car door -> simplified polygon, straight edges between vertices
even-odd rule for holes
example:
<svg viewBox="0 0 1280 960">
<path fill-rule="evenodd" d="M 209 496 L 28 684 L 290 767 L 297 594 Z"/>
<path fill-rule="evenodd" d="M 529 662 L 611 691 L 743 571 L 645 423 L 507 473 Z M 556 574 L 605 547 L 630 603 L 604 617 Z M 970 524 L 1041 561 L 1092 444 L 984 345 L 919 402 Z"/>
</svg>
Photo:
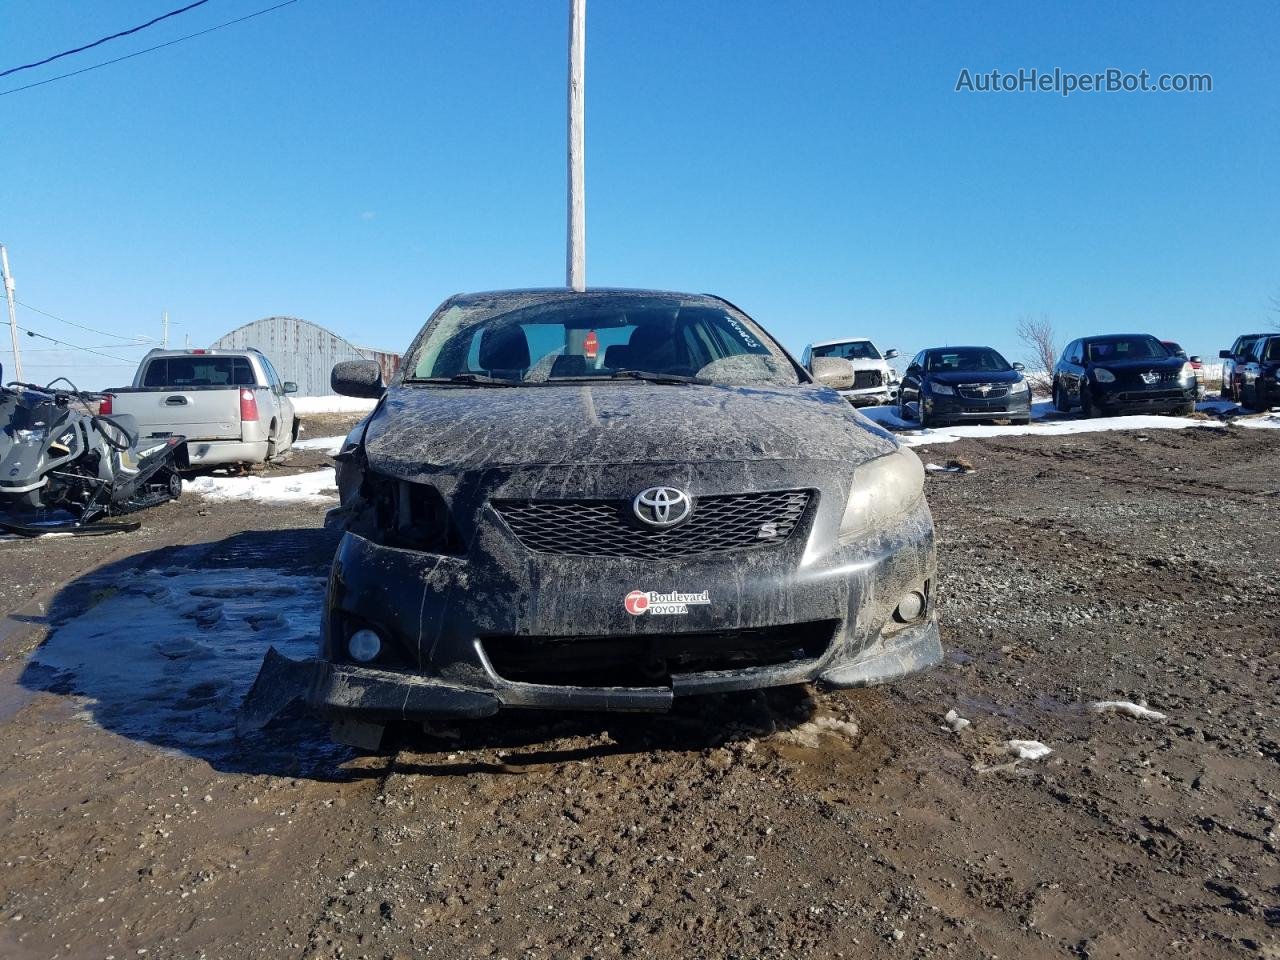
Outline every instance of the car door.
<svg viewBox="0 0 1280 960">
<path fill-rule="evenodd" d="M 1266 338 L 1260 338 L 1252 344 L 1250 352 L 1237 363 L 1237 374 L 1240 385 L 1240 402 L 1245 405 L 1257 407 L 1258 397 L 1257 385 L 1262 366 L 1261 359 L 1267 343 Z"/>
<path fill-rule="evenodd" d="M 290 446 L 292 435 L 292 405 L 285 397 L 282 381 L 268 359 L 262 355 L 261 361 L 267 381 L 266 391 L 269 396 L 269 403 L 272 411 L 271 418 L 277 425 L 274 437 L 277 451 L 282 452 Z"/>
<path fill-rule="evenodd" d="M 1079 403 L 1079 386 L 1082 370 L 1078 361 L 1082 354 L 1082 341 L 1077 340 L 1071 342 L 1064 350 L 1059 365 L 1059 387 L 1068 404 Z"/>
</svg>

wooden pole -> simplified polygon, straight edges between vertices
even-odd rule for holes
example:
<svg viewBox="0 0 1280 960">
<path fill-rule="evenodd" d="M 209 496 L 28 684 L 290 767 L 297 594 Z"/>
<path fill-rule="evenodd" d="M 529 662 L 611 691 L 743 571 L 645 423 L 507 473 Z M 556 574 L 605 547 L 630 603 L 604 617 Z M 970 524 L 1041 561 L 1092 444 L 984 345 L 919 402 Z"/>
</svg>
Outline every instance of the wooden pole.
<svg viewBox="0 0 1280 960">
<path fill-rule="evenodd" d="M 14 292 L 14 280 L 10 274 L 6 247 L 0 243 L 0 276 L 3 280 L 8 312 L 16 379 L 20 381 L 24 381 L 16 320 Z"/>
<path fill-rule="evenodd" d="M 568 207 L 567 246 L 567 286 L 579 292 L 586 288 L 585 250 L 585 175 L 584 171 L 585 133 L 585 0 L 570 0 L 568 103 Z"/>
</svg>

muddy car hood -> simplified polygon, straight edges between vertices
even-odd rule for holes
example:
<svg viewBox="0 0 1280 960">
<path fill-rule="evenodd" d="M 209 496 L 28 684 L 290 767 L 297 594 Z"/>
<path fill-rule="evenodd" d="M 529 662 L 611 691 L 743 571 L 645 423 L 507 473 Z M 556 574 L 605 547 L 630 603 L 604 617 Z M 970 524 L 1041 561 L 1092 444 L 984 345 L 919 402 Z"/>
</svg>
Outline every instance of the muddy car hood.
<svg viewBox="0 0 1280 960">
<path fill-rule="evenodd" d="M 854 412 L 836 392 L 821 387 L 755 387 L 656 385 L 626 382 L 510 388 L 392 387 L 370 420 L 365 436 L 366 456 L 375 470 L 404 477 L 425 472 L 561 464 L 624 464 L 665 462 L 834 461 L 853 465 L 894 450 L 897 444 L 893 436 Z"/>
</svg>

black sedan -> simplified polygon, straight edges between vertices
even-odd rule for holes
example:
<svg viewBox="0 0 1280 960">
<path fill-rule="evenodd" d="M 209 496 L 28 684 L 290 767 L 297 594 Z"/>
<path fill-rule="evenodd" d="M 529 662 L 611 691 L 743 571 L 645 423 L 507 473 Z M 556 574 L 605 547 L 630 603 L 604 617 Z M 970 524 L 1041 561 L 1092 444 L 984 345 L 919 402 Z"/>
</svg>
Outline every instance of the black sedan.
<svg viewBox="0 0 1280 960">
<path fill-rule="evenodd" d="M 1031 392 L 1020 363 L 1011 364 L 1000 354 L 990 347 L 965 346 L 927 349 L 917 354 L 905 372 L 900 386 L 899 415 L 905 420 L 914 409 L 923 428 L 951 422 L 968 422 L 1006 419 L 1018 424 L 1028 424 L 1030 416 Z"/>
<path fill-rule="evenodd" d="M 1066 347 L 1053 372 L 1053 396 L 1055 408 L 1063 413 L 1078 405 L 1085 417 L 1139 412 L 1189 414 L 1194 411 L 1198 385 L 1195 370 L 1190 362 L 1174 354 L 1156 337 L 1145 334 L 1115 334 L 1083 338 L 1073 341 Z"/>
</svg>

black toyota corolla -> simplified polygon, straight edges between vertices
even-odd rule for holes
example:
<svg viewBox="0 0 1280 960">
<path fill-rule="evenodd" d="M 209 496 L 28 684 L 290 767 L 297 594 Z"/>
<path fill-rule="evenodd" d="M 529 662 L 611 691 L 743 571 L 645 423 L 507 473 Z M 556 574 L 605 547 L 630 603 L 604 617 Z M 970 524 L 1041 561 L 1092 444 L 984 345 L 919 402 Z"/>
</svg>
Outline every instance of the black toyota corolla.
<svg viewBox="0 0 1280 960">
<path fill-rule="evenodd" d="M 847 362 L 827 359 L 816 367 L 817 382 L 745 313 L 714 296 L 601 289 L 497 292 L 452 297 L 438 309 L 407 351 L 399 373 L 383 392 L 376 364 L 359 361 L 334 368 L 338 392 L 382 396 L 375 411 L 349 436 L 339 458 L 340 503 L 329 520 L 346 531 L 332 565 L 321 650 L 306 683 L 310 705 L 338 713 L 334 737 L 359 745 L 375 744 L 389 718 L 478 717 L 511 707 L 663 712 L 679 696 L 811 682 L 838 688 L 882 683 L 938 664 L 942 655 L 934 612 L 935 538 L 918 457 L 850 407 L 837 392 L 853 375 Z"/>
</svg>

